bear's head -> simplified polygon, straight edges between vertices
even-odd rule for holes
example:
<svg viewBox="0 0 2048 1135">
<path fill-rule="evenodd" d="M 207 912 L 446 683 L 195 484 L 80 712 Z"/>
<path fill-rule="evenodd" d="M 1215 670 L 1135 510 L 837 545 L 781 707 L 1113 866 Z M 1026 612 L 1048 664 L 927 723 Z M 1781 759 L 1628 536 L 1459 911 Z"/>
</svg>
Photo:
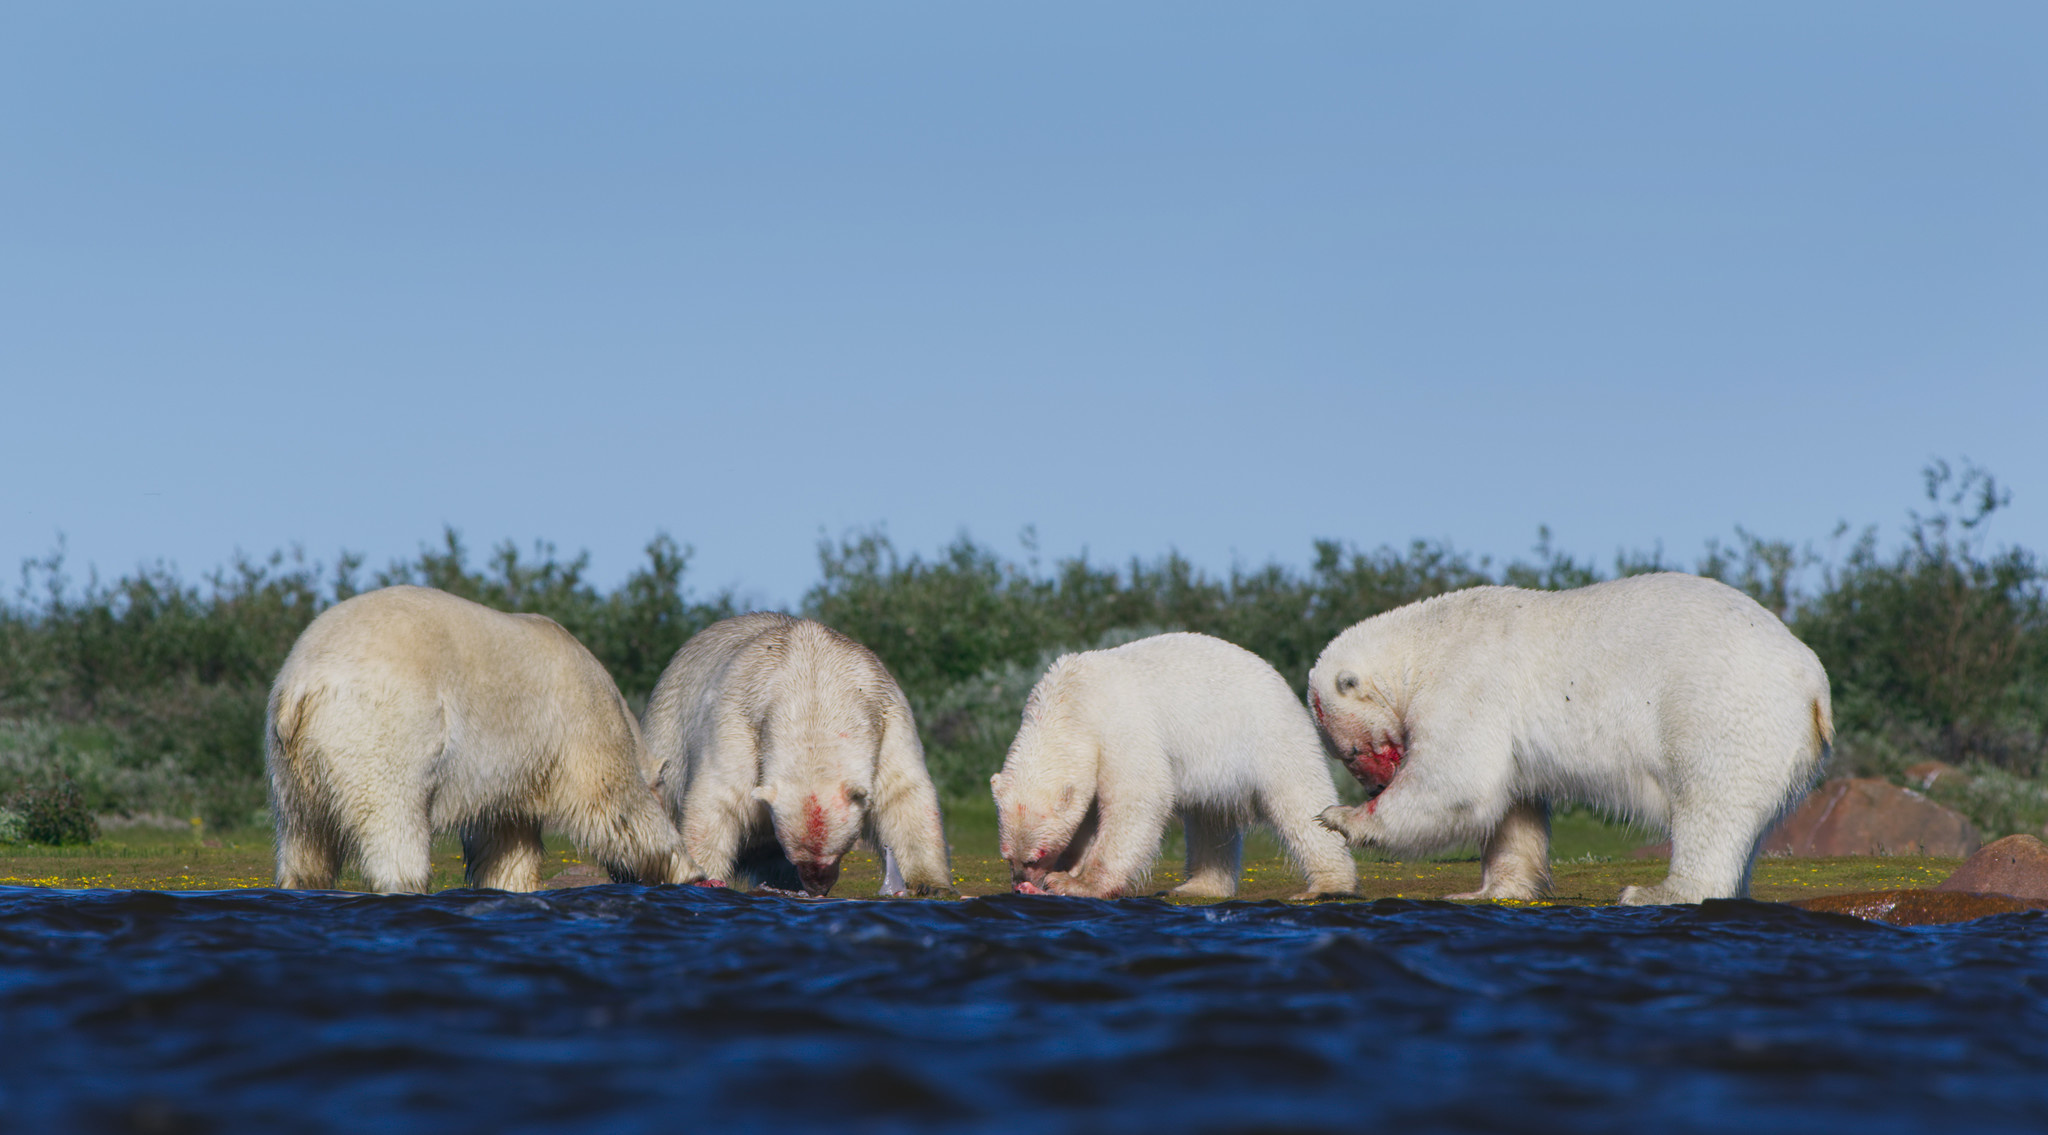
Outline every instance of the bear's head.
<svg viewBox="0 0 2048 1135">
<path fill-rule="evenodd" d="M 1029 769 L 1017 771 L 1007 767 L 990 778 L 998 811 L 1000 851 L 1012 868 L 1013 884 L 1041 885 L 1047 873 L 1058 868 L 1093 802 L 1094 790 L 1059 776 L 1035 775 Z"/>
<path fill-rule="evenodd" d="M 1367 643 L 1354 641 L 1351 631 L 1330 643 L 1309 676 L 1309 707 L 1326 746 L 1363 785 L 1385 788 L 1406 756 L 1408 740 L 1401 683 L 1376 664 Z"/>
<path fill-rule="evenodd" d="M 1085 715 L 1088 654 L 1069 654 L 1056 659 L 1028 696 L 1019 729 L 1006 755 L 1002 770 L 990 777 L 997 809 L 1001 855 L 1011 864 L 1013 883 L 1021 890 L 1028 883 L 1036 890 L 1049 872 L 1067 868 L 1061 857 L 1074 858 L 1074 843 L 1095 802 L 1100 755 L 1099 734 Z"/>
<path fill-rule="evenodd" d="M 772 782 L 752 790 L 754 799 L 768 806 L 779 845 L 796 870 L 806 894 L 822 897 L 828 894 L 840 875 L 841 860 L 864 831 L 872 790 L 868 785 L 849 780 L 826 784 L 787 784 Z"/>
<path fill-rule="evenodd" d="M 806 893 L 823 897 L 838 879 L 841 859 L 867 828 L 883 728 L 871 690 L 833 668 L 836 657 L 793 648 L 766 697 L 768 705 L 758 724 L 759 785 L 753 797 L 768 807 L 779 846 L 797 872 Z"/>
</svg>

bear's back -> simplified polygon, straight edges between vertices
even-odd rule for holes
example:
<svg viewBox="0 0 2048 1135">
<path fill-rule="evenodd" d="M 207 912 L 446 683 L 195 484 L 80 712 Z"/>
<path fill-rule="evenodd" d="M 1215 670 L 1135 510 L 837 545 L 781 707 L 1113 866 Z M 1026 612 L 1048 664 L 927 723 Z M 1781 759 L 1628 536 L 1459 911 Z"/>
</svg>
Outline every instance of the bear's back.
<svg viewBox="0 0 2048 1135">
<path fill-rule="evenodd" d="M 1197 743 L 1194 738 L 1251 738 L 1294 725 L 1313 733 L 1304 708 L 1279 672 L 1253 652 L 1216 637 L 1190 632 L 1170 632 L 1077 657 L 1085 660 L 1091 686 L 1099 691 L 1098 698 L 1128 707 L 1142 706 L 1163 733 L 1185 743 Z"/>
<path fill-rule="evenodd" d="M 283 739 L 301 734 L 341 738 L 381 737 L 444 747 L 447 754 L 474 768 L 512 768 L 571 744 L 633 759 L 638 730 L 607 671 L 573 636 L 553 621 L 539 615 L 506 613 L 430 588 L 399 586 L 361 594 L 332 607 L 309 625 L 278 675 L 269 704 L 273 732 Z"/>
<path fill-rule="evenodd" d="M 1565 675 L 1633 687 L 1704 681 L 1733 669 L 1763 669 L 1775 680 L 1826 681 L 1817 658 L 1779 619 L 1746 594 L 1719 581 L 1674 571 L 1631 576 L 1558 592 L 1496 586 L 1470 588 L 1422 600 L 1363 621 L 1336 637 L 1319 662 L 1372 673 L 1394 664 L 1448 677 L 1463 671 L 1509 668 L 1553 678 Z"/>
<path fill-rule="evenodd" d="M 278 678 L 280 687 L 295 681 L 343 681 L 382 682 L 474 696 L 493 691 L 530 693 L 567 690 L 597 692 L 611 686 L 609 676 L 591 653 L 559 624 L 541 615 L 502 612 L 436 589 L 399 585 L 357 595 L 328 609 L 313 621 L 295 644 Z"/>
<path fill-rule="evenodd" d="M 1654 573 L 1617 579 L 1552 596 L 1550 634 L 1578 665 L 1619 681 L 1654 682 L 1660 685 L 1715 686 L 1747 678 L 1826 689 L 1826 676 L 1816 655 L 1776 616 L 1743 592 L 1716 580 L 1680 573 Z"/>
<path fill-rule="evenodd" d="M 859 722 L 879 732 L 879 719 L 894 697 L 901 698 L 883 663 L 866 647 L 818 622 L 778 613 L 758 612 L 723 620 L 692 637 L 665 669 L 645 714 L 651 761 L 672 757 L 723 714 L 732 713 L 760 727 L 772 713 L 784 721 Z"/>
</svg>

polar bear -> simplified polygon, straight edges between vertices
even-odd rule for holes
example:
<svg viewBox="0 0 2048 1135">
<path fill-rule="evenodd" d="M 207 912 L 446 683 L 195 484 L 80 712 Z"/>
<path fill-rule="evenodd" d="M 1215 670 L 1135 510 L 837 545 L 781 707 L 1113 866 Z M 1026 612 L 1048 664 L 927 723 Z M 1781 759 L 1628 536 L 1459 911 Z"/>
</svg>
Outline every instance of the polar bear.
<svg viewBox="0 0 2048 1135">
<path fill-rule="evenodd" d="M 266 760 L 275 823 L 278 886 L 331 889 L 345 858 L 353 857 L 372 890 L 423 893 L 430 885 L 430 840 L 438 830 L 460 830 L 470 885 L 525 892 L 539 887 L 543 824 L 559 827 L 619 881 L 671 882 L 693 874 L 679 836 L 641 775 L 641 735 L 604 667 L 560 625 L 539 615 L 503 613 L 434 589 L 397 585 L 346 599 L 319 615 L 299 637 L 276 679 L 267 705 Z"/>
<path fill-rule="evenodd" d="M 1323 822 L 1356 845 L 1371 844 L 1407 854 L 1472 840 L 1483 840 L 1481 890 L 1453 898 L 1531 899 L 1548 892 L 1548 801 L 1566 797 L 1669 830 L 1674 846 L 1668 877 L 1657 885 L 1623 889 L 1623 904 L 1679 903 L 1745 895 L 1759 839 L 1811 784 L 1832 749 L 1833 730 L 1828 679 L 1817 657 L 1774 616 L 1742 592 L 1713 580 L 1656 572 L 1558 593 L 1484 586 L 1431 598 L 1364 620 L 1335 637 L 1310 671 L 1311 710 L 1334 748 L 1361 782 L 1384 789 L 1361 807 L 1328 809 Z"/>
<path fill-rule="evenodd" d="M 1168 633 L 1109 649 L 1065 655 L 1054 661 L 1028 697 L 1019 731 L 991 784 L 998 810 L 1001 845 L 1018 891 L 1111 897 L 1127 892 L 1147 875 L 1170 815 L 1180 812 L 1187 836 L 1187 878 L 1175 895 L 1225 897 L 1235 894 L 1241 863 L 1242 829 L 1255 816 L 1271 824 L 1289 855 L 1306 875 L 1308 891 L 1295 898 L 1356 891 L 1356 865 L 1342 841 L 1317 825 L 1319 813 L 1338 802 L 1323 746 L 1303 707 L 1280 674 L 1255 654 L 1220 639 L 1193 633 Z"/>
<path fill-rule="evenodd" d="M 754 613 L 723 620 L 689 639 L 663 671 L 643 718 L 653 776 L 699 872 L 718 882 L 744 877 L 821 896 L 829 893 L 839 874 L 841 858 L 864 833 L 885 849 L 885 888 L 928 894 L 953 889 L 938 802 L 907 700 L 880 660 L 867 648 L 817 622 L 775 613 Z"/>
</svg>

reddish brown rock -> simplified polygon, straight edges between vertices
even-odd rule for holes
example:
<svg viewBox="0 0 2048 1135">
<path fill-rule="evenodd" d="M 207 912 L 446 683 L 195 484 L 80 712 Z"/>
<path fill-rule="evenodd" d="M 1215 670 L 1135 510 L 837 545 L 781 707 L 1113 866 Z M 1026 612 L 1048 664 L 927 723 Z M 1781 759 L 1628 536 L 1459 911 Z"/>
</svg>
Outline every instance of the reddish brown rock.
<svg viewBox="0 0 2048 1135">
<path fill-rule="evenodd" d="M 1978 894 L 1932 890 L 1892 890 L 1824 896 L 1797 901 L 1790 905 L 1808 910 L 1843 914 L 1868 920 L 1906 926 L 1936 925 L 1970 920 L 1991 915 L 2048 908 L 2048 900 L 2031 901 L 2004 895 Z"/>
<path fill-rule="evenodd" d="M 612 881 L 607 871 L 602 867 L 591 864 L 578 863 L 571 865 L 544 883 L 541 889 L 555 889 L 608 884 Z"/>
<path fill-rule="evenodd" d="M 1932 790 L 1938 785 L 1944 785 L 1950 788 L 1965 788 L 1973 781 L 1972 777 L 1951 765 L 1937 761 L 1929 761 L 1909 766 L 1902 774 L 1910 785 L 1922 791 Z"/>
<path fill-rule="evenodd" d="M 1968 818 L 1917 793 L 1875 778 L 1837 778 L 1820 785 L 1799 807 L 1764 838 L 1763 852 L 1813 857 L 1882 854 L 1902 854 L 1961 857 L 1976 853 L 1982 841 Z"/>
<path fill-rule="evenodd" d="M 1836 778 L 1818 787 L 1763 839 L 1762 853 L 1811 857 L 1900 854 L 1963 857 L 1977 852 L 1982 840 L 1966 816 L 1912 791 L 1875 778 Z M 1667 841 L 1638 848 L 1631 854 L 1637 858 L 1669 858 L 1672 845 Z"/>
<path fill-rule="evenodd" d="M 2021 899 L 2048 901 L 2048 845 L 2031 835 L 2019 834 L 2003 838 L 1983 847 L 1934 889 L 1938 891 L 2009 896 Z"/>
</svg>

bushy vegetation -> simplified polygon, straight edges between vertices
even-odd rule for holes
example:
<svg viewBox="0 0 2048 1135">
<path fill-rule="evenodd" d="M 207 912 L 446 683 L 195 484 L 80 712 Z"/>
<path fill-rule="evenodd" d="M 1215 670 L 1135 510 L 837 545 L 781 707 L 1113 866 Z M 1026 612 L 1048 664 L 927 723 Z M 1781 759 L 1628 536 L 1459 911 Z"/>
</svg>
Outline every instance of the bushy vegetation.
<svg viewBox="0 0 2048 1135">
<path fill-rule="evenodd" d="M 55 846 L 91 843 L 99 837 L 99 824 L 76 784 L 67 777 L 50 784 L 26 788 L 9 800 L 6 807 L 0 810 L 0 842 L 24 842 Z"/>
<path fill-rule="evenodd" d="M 1938 463 L 1927 470 L 1926 505 L 1892 546 L 1867 529 L 1834 556 L 1740 530 L 1690 563 L 1667 562 L 1662 552 L 1618 554 L 1609 570 L 1558 551 L 1542 529 L 1532 558 L 1500 565 L 1435 542 L 1367 548 L 1319 540 L 1306 571 L 1273 564 L 1210 575 L 1176 554 L 1116 566 L 1074 557 L 1040 569 L 1028 532 L 1021 562 L 963 536 L 933 558 L 903 554 L 879 531 L 822 545 L 820 578 L 801 610 L 873 647 L 905 686 L 918 712 L 935 778 L 950 797 L 978 797 L 1003 753 L 1030 685 L 1057 652 L 1109 644 L 1161 629 L 1200 630 L 1247 646 L 1299 683 L 1326 641 L 1355 621 L 1420 598 L 1488 582 L 1554 589 L 1673 567 L 1723 579 L 1749 592 L 1817 650 L 1832 676 L 1840 740 L 1837 770 L 1897 776 L 1913 762 L 1936 758 L 1983 772 L 1979 817 L 1992 834 L 2034 821 L 2042 795 L 2032 787 L 2048 769 L 2048 641 L 2041 567 L 2030 551 L 1990 544 L 1987 525 L 2009 497 L 1987 473 Z M 261 726 L 268 683 L 297 635 L 319 610 L 364 588 L 406 582 L 436 586 L 502 609 L 541 612 L 559 620 L 603 660 L 637 708 L 671 655 L 691 633 L 737 610 L 730 594 L 694 599 L 684 584 L 689 552 L 661 535 L 624 585 L 604 592 L 587 579 L 588 558 L 502 544 L 476 568 L 453 530 L 435 547 L 366 577 L 355 555 L 324 567 L 295 552 L 242 560 L 191 584 L 159 565 L 112 581 L 70 579 L 62 550 L 24 566 L 21 588 L 0 610 L 0 799 L 69 783 L 90 811 L 161 813 L 238 826 L 262 813 Z"/>
</svg>

